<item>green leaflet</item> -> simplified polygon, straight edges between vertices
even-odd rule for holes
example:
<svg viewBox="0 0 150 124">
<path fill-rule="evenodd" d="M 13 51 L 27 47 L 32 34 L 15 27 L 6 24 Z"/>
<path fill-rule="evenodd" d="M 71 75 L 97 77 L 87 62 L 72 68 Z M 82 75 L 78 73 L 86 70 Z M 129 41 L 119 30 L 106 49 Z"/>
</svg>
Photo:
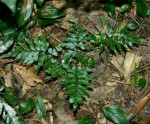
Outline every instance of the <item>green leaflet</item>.
<svg viewBox="0 0 150 124">
<path fill-rule="evenodd" d="M 35 103 L 36 108 L 38 115 L 39 118 L 41 119 L 41 118 L 46 116 L 46 108 L 42 98 L 39 93 L 37 93 L 37 97 Z"/>
<path fill-rule="evenodd" d="M 88 93 L 89 91 L 88 87 L 91 86 L 91 78 L 88 74 L 88 70 L 86 68 L 82 68 L 73 66 L 73 67 L 67 70 L 67 74 L 66 75 L 62 80 L 62 82 L 61 82 L 63 86 L 66 91 L 66 92 L 69 96 L 69 100 L 73 105 L 73 109 L 76 110 L 78 106 L 82 103 L 83 99 L 83 98 L 88 97 Z"/>
</svg>

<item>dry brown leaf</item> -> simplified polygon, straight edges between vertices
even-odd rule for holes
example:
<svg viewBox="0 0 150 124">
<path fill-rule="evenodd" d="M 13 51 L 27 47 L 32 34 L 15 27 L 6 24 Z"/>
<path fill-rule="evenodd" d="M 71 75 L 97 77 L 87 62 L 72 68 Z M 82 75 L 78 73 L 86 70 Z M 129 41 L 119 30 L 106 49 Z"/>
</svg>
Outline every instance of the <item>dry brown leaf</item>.
<svg viewBox="0 0 150 124">
<path fill-rule="evenodd" d="M 134 19 L 134 17 L 135 17 L 137 13 L 137 9 L 136 4 L 134 1 L 133 4 L 131 5 L 133 5 L 131 9 L 131 13 Z"/>
<path fill-rule="evenodd" d="M 34 87 L 34 88 L 39 90 L 40 89 L 43 87 L 43 83 L 42 78 L 41 80 L 39 76 L 38 76 L 29 69 L 25 69 L 27 68 L 16 64 L 12 66 L 14 67 L 13 68 L 14 72 L 18 74 L 19 76 L 23 81 L 22 92 L 22 96 L 24 96 L 30 89 Z"/>
<path fill-rule="evenodd" d="M 120 55 L 116 55 L 118 56 L 113 56 L 112 60 L 111 61 L 111 62 L 118 70 L 123 76 L 124 74 L 124 68 L 122 67 L 123 63 L 123 57 Z"/>
<path fill-rule="evenodd" d="M 142 57 L 134 54 L 135 53 L 127 52 L 125 59 L 123 61 L 123 57 L 119 55 L 117 56 L 113 56 L 111 63 L 117 68 L 121 75 L 122 74 L 126 80 L 129 80 L 130 78 L 130 73 L 134 71 L 134 69 L 135 65 L 139 65 L 140 61 L 141 61 Z"/>
<path fill-rule="evenodd" d="M 2 68 L 0 68 L 0 77 L 4 76 L 3 75 Z"/>
<path fill-rule="evenodd" d="M 64 109 L 60 106 L 58 106 L 55 110 L 54 108 L 54 112 L 57 116 L 59 121 L 58 124 L 76 124 L 76 120 L 75 122 L 70 115 L 66 113 Z"/>
<path fill-rule="evenodd" d="M 129 53 L 129 51 L 126 55 L 125 59 L 124 60 L 124 66 L 123 64 L 124 71 L 124 75 L 125 79 L 128 79 L 130 75 L 129 74 L 133 71 L 131 67 L 132 67 L 133 63 L 135 66 L 134 59 L 134 55 L 135 57 L 134 53 Z"/>
<path fill-rule="evenodd" d="M 10 71 L 8 74 L 7 70 L 5 70 L 2 68 L 0 68 L 0 76 L 2 76 L 5 80 L 5 85 L 8 87 L 12 87 L 11 76 Z"/>
<path fill-rule="evenodd" d="M 149 94 L 143 98 L 136 106 L 136 107 L 133 112 L 134 115 L 135 113 L 135 115 L 139 113 L 148 102 L 150 99 L 150 94 Z"/>
<path fill-rule="evenodd" d="M 122 20 L 124 21 L 121 23 L 121 29 L 125 28 L 128 23 L 128 20 L 124 19 L 126 20 Z"/>
<path fill-rule="evenodd" d="M 138 56 L 133 53 L 127 52 L 124 62 L 124 65 L 123 66 L 125 71 L 124 72 L 124 76 L 127 81 L 130 77 L 130 73 L 134 71 L 134 70 L 135 65 L 139 65 L 139 64 L 142 58 L 141 56 Z"/>
<path fill-rule="evenodd" d="M 22 87 L 21 92 L 22 92 L 20 97 L 24 96 L 29 90 L 34 88 L 35 89 L 40 90 L 43 86 L 44 84 L 41 78 L 40 80 L 40 77 L 39 77 L 29 69 L 26 69 L 25 67 L 15 64 L 13 65 L 9 64 L 11 65 L 7 65 L 5 69 L 4 68 L 0 68 L 0 76 L 3 76 L 5 80 L 5 85 L 8 87 L 13 87 L 13 83 L 17 83 L 12 81 L 14 80 L 11 79 L 15 78 L 19 79 L 18 82 L 19 83 L 23 84 L 20 86 Z"/>
<path fill-rule="evenodd" d="M 39 76 L 38 76 L 29 69 L 25 69 L 27 68 L 16 64 L 14 66 L 13 64 L 14 70 L 15 71 L 16 71 L 27 85 L 30 86 L 34 86 L 38 84 L 43 84 L 42 78 L 41 80 Z"/>
</svg>

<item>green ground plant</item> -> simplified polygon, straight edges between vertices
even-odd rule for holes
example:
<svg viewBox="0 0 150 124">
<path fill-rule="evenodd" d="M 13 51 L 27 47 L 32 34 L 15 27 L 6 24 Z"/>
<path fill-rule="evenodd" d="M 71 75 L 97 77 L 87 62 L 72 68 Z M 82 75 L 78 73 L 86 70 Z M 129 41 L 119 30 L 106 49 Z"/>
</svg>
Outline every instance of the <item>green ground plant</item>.
<svg viewBox="0 0 150 124">
<path fill-rule="evenodd" d="M 3 35 L 3 36 L 0 40 L 0 54 L 3 53 L 9 49 L 16 41 L 19 35 L 22 30 L 25 31 L 25 29 L 28 29 L 36 25 L 36 26 L 43 27 L 47 25 L 53 24 L 59 22 L 59 20 L 57 20 L 65 15 L 63 11 L 64 10 L 60 10 L 53 6 L 52 5 L 48 6 L 44 6 L 44 4 L 45 0 L 5 0 L 1 0 L 0 3 L 0 31 Z M 34 3 L 37 6 L 35 7 L 34 8 Z M 5 12 L 5 14 L 2 13 Z"/>
<path fill-rule="evenodd" d="M 34 99 L 30 97 L 26 98 L 22 100 L 20 100 L 17 96 L 16 98 L 15 91 L 10 87 L 6 87 L 5 85 L 5 81 L 3 77 L 0 77 L 0 114 L 3 120 L 4 120 L 6 124 L 19 124 L 23 123 L 26 124 L 27 122 L 23 119 L 23 115 L 26 114 L 30 113 L 33 109 L 36 109 L 39 119 L 40 119 L 46 116 L 46 108 L 42 98 L 38 92 L 35 99 Z"/>
<path fill-rule="evenodd" d="M 115 31 L 109 28 L 107 30 L 105 34 L 101 32 L 96 35 L 91 34 L 84 29 L 79 27 L 77 21 L 73 20 L 72 23 L 73 23 L 72 27 L 65 38 L 64 37 L 64 42 L 56 46 L 50 44 L 47 39 L 43 35 L 37 39 L 38 38 L 33 38 L 33 40 L 29 40 L 29 39 L 25 37 L 29 34 L 28 30 L 25 34 L 20 34 L 23 38 L 17 40 L 12 49 L 8 54 L 5 54 L 5 57 L 12 57 L 24 64 L 37 64 L 37 70 L 44 69 L 48 75 L 47 79 L 51 80 L 55 78 L 61 77 L 61 83 L 68 96 L 69 100 L 73 108 L 76 112 L 77 109 L 88 96 L 88 94 L 92 85 L 92 78 L 90 75 L 91 70 L 95 65 L 95 61 L 93 56 L 86 56 L 86 53 L 93 50 L 94 46 L 98 46 L 101 54 L 106 48 L 110 49 L 110 50 L 115 53 L 118 51 L 120 52 L 126 48 L 131 48 L 135 45 L 140 45 L 140 40 L 137 36 L 129 34 L 127 31 L 123 30 Z M 22 109 L 18 109 L 26 113 L 27 113 L 24 108 Z M 32 102 L 28 100 L 24 102 Z M 32 107 L 34 109 L 34 103 Z"/>
<path fill-rule="evenodd" d="M 92 51 L 97 47 L 99 48 L 100 56 L 103 51 L 107 51 L 108 49 L 113 53 L 122 52 L 123 50 L 127 50 L 136 46 L 140 45 L 140 38 L 136 35 L 128 31 L 127 28 L 128 27 L 121 29 L 118 25 L 116 29 L 108 28 L 104 31 L 103 29 L 96 35 L 90 33 L 83 28 L 79 27 L 77 20 L 70 20 L 72 26 L 66 37 L 65 37 L 63 42 L 56 46 L 50 43 L 50 39 L 49 39 L 42 35 L 38 38 L 29 37 L 30 33 L 29 29 L 33 26 L 37 25 L 42 28 L 47 25 L 52 24 L 59 22 L 59 18 L 64 16 L 63 10 L 60 10 L 53 6 L 44 6 L 44 0 L 23 0 L 12 0 L 10 4 L 8 0 L 0 0 L 0 12 L 5 9 L 8 16 L 5 16 L 0 19 L 0 31 L 3 36 L 0 40 L 0 54 L 6 57 L 13 58 L 26 65 L 37 64 L 37 73 L 41 70 L 45 71 L 47 75 L 46 80 L 51 80 L 61 78 L 61 83 L 63 88 L 68 96 L 69 101 L 75 111 L 79 108 L 83 101 L 87 98 L 92 85 L 92 78 L 90 75 L 91 71 L 95 66 L 95 61 L 93 56 L 86 55 L 88 52 Z M 13 94 L 14 97 L 11 96 L 15 102 L 10 102 L 7 96 L 11 97 L 7 91 L 5 96 L 1 96 L 0 101 L 0 107 L 1 113 L 2 117 L 8 124 L 12 121 L 18 119 L 16 115 L 19 112 L 15 112 L 14 105 L 18 105 L 19 106 L 16 111 L 19 111 L 20 115 L 28 113 L 35 108 L 37 109 L 37 112 L 40 119 L 46 115 L 46 111 L 42 99 L 38 93 L 36 101 L 31 98 L 24 99 L 19 105 L 18 98 Z M 144 17 L 149 14 L 149 10 L 147 9 L 141 12 L 141 7 L 145 6 L 145 1 L 137 0 L 137 5 L 139 14 Z M 124 113 L 118 109 L 110 108 L 105 110 L 105 115 L 111 115 L 112 119 L 112 113 L 106 114 L 107 110 Z M 108 2 L 104 7 L 112 9 L 108 12 L 114 13 L 114 5 L 110 5 Z M 125 12 L 128 9 L 123 3 L 121 12 Z M 84 118 L 82 122 L 87 122 L 87 120 L 91 123 L 93 123 L 92 121 L 88 120 L 88 118 Z M 36 4 L 38 8 L 36 12 L 33 4 L 37 3 Z M 33 12 L 35 14 L 35 18 L 32 17 Z M 12 109 L 7 110 L 6 107 L 11 108 Z M 142 80 L 141 80 L 140 82 L 146 82 Z M 138 28 L 134 25 L 136 27 L 130 29 Z M 1 87 L 4 87 L 3 83 Z M 11 114 L 12 111 L 15 114 Z M 28 105 L 30 107 L 27 109 Z"/>
<path fill-rule="evenodd" d="M 104 7 L 107 12 L 109 15 L 110 16 L 114 18 L 116 17 L 116 11 L 117 13 L 116 7 L 119 7 L 119 11 L 122 15 L 123 14 L 127 12 L 131 12 L 130 11 L 134 6 L 136 6 L 136 10 L 133 11 L 136 11 L 141 17 L 145 17 L 150 15 L 150 10 L 146 4 L 148 4 L 146 3 L 150 1 L 142 0 L 105 0 L 104 3 Z"/>
<path fill-rule="evenodd" d="M 57 70 L 53 68 L 56 68 L 59 63 L 57 59 L 59 53 L 62 49 L 58 47 L 52 47 L 52 46 L 42 34 L 39 39 L 35 38 L 34 37 L 33 41 L 29 40 L 30 39 L 25 38 L 25 42 L 17 42 L 14 46 L 12 50 L 5 56 L 9 57 L 13 57 L 17 60 L 18 60 L 24 64 L 28 64 L 27 65 L 35 63 L 37 64 L 37 71 L 39 72 L 40 69 L 43 68 L 49 73 L 50 72 L 52 72 L 52 77 L 58 77 L 54 74 L 57 74 L 59 77 L 61 73 L 53 73 L 52 69 L 53 70 Z"/>
</svg>

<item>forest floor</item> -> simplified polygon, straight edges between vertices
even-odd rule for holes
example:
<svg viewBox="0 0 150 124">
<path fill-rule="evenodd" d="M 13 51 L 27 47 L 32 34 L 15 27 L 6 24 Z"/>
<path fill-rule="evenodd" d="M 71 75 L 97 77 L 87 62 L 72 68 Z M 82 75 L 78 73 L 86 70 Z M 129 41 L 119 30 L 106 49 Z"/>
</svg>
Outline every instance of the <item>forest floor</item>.
<svg viewBox="0 0 150 124">
<path fill-rule="evenodd" d="M 87 4 L 89 2 L 84 2 L 80 5 L 74 6 L 74 4 L 69 4 L 62 0 L 58 1 L 50 1 L 45 4 L 51 4 L 60 9 L 64 5 L 66 16 L 62 18 L 62 23 L 60 23 L 49 26 L 46 27 L 43 32 L 38 27 L 31 29 L 32 35 L 38 37 L 42 32 L 46 35 L 51 35 L 54 39 L 54 43 L 58 44 L 63 41 L 63 37 L 66 35 L 69 30 L 71 25 L 67 20 L 69 18 L 73 18 L 78 20 L 80 26 L 85 28 L 88 31 L 94 34 L 101 30 L 102 24 L 102 20 L 105 16 L 107 26 L 112 28 L 117 25 L 117 22 L 122 21 L 126 24 L 131 21 L 137 21 L 140 27 L 140 28 L 133 32 L 140 36 L 142 41 L 147 43 L 129 50 L 120 54 L 114 55 L 108 52 L 104 52 L 99 57 L 98 48 L 95 47 L 94 52 L 90 52 L 86 54 L 93 55 L 96 62 L 96 66 L 92 71 L 91 76 L 95 78 L 92 83 L 92 89 L 89 94 L 89 98 L 86 99 L 77 111 L 76 113 L 70 108 L 70 104 L 64 91 L 60 83 L 60 78 L 41 84 L 37 82 L 42 82 L 41 79 L 45 77 L 45 73 L 40 71 L 39 77 L 29 70 L 34 70 L 32 66 L 24 67 L 17 64 L 11 60 L 4 59 L 0 59 L 1 63 L 8 63 L 10 60 L 12 64 L 15 64 L 15 70 L 23 77 L 27 80 L 35 83 L 29 84 L 32 88 L 31 92 L 27 91 L 28 87 L 24 88 L 23 91 L 25 95 L 24 97 L 29 96 L 33 96 L 35 95 L 33 91 L 40 85 L 43 85 L 41 91 L 41 97 L 45 100 L 49 110 L 46 118 L 39 121 L 37 116 L 34 111 L 25 117 L 31 124 L 36 124 L 40 123 L 45 124 L 74 124 L 80 119 L 84 118 L 85 115 L 88 115 L 88 117 L 96 122 L 95 124 L 111 124 L 111 122 L 104 116 L 101 109 L 110 105 L 116 105 L 120 107 L 127 114 L 129 119 L 135 120 L 139 118 L 150 117 L 150 57 L 150 17 L 142 18 L 137 15 L 133 17 L 131 13 L 126 12 L 123 16 L 118 14 L 115 19 L 112 19 L 102 8 L 101 4 L 94 2 Z M 129 80 L 122 79 L 118 73 L 123 70 L 122 74 L 132 77 L 134 74 L 134 69 L 133 67 L 137 61 L 140 63 L 137 69 L 138 75 L 138 79 L 142 77 L 146 79 L 147 83 L 145 87 L 139 92 L 138 85 L 139 84 L 131 85 Z M 124 63 L 128 64 L 128 68 L 124 69 Z M 10 69 L 2 68 L 9 73 Z M 140 124 L 145 124 L 149 121 L 144 121 Z M 30 74 L 32 78 L 28 78 Z M 6 82 L 9 83 L 9 81 Z"/>
</svg>

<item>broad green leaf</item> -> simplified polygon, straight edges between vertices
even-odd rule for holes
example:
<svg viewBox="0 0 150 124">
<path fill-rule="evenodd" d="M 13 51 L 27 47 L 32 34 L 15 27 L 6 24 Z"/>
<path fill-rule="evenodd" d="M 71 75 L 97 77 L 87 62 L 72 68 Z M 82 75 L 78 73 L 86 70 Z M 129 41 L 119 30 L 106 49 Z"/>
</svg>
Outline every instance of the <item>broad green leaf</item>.
<svg viewBox="0 0 150 124">
<path fill-rule="evenodd" d="M 32 98 L 26 98 L 28 99 L 24 99 L 20 104 L 18 108 L 18 110 L 21 114 L 25 114 L 30 112 L 31 111 L 32 111 L 35 106 L 35 104 Z"/>
<path fill-rule="evenodd" d="M 0 99 L 0 113 L 1 117 L 4 121 L 6 124 L 21 124 L 20 120 L 21 119 L 17 117 L 17 112 L 13 109 L 15 108 L 11 108 L 13 107 L 9 105 L 2 100 L 4 99 Z"/>
<path fill-rule="evenodd" d="M 138 83 L 138 87 L 140 91 L 141 90 L 146 86 L 147 82 L 145 78 L 140 78 Z"/>
<path fill-rule="evenodd" d="M 128 122 L 127 115 L 118 107 L 114 106 L 110 106 L 105 109 L 103 110 L 105 111 L 103 111 L 106 117 L 111 121 L 117 124 L 129 124 L 129 120 Z"/>
<path fill-rule="evenodd" d="M 9 49 L 12 45 L 14 41 L 14 34 L 11 34 L 7 36 L 2 38 L 1 40 L 0 38 L 0 54 L 3 53 Z"/>
<path fill-rule="evenodd" d="M 150 15 L 150 11 L 148 7 L 146 5 L 146 1 L 144 0 L 136 0 L 137 11 L 140 15 L 144 17 Z"/>
<path fill-rule="evenodd" d="M 60 21 L 56 19 L 40 19 L 39 21 L 40 27 L 44 27 L 50 25 L 57 23 L 61 22 Z"/>
<path fill-rule="evenodd" d="M 140 27 L 139 26 L 136 22 L 135 22 L 130 22 L 127 26 L 128 29 L 131 30 L 135 30 Z"/>
<path fill-rule="evenodd" d="M 13 13 L 14 15 L 16 11 L 16 4 L 17 0 L 1 0 L 1 2 L 3 2 Z"/>
<path fill-rule="evenodd" d="M 37 14 L 39 18 L 50 19 L 56 19 L 61 17 L 65 15 L 63 11 L 56 8 L 57 7 L 51 6 L 45 6 L 43 7 L 37 11 Z"/>
<path fill-rule="evenodd" d="M 24 26 L 29 19 L 32 13 L 33 7 L 33 0 L 20 0 L 18 5 L 17 8 L 16 15 L 16 19 L 18 27 L 20 27 Z"/>
<path fill-rule="evenodd" d="M 105 10 L 106 10 L 110 17 L 114 17 L 115 15 L 115 5 L 114 4 L 106 3 L 104 6 Z"/>
<path fill-rule="evenodd" d="M 42 98 L 38 92 L 37 95 L 37 96 L 35 104 L 38 115 L 39 118 L 41 119 L 41 118 L 46 116 L 46 108 Z"/>
<path fill-rule="evenodd" d="M 4 97 L 8 104 L 12 105 L 12 106 L 17 104 L 18 102 L 18 98 L 13 94 L 6 94 L 5 92 Z"/>
<path fill-rule="evenodd" d="M 15 32 L 16 31 L 16 27 L 15 27 L 14 23 L 11 22 L 13 21 L 5 20 L 4 21 L 0 21 L 0 33 L 1 31 L 3 35 L 6 36 Z"/>
<path fill-rule="evenodd" d="M 41 8 L 44 2 L 44 0 L 36 0 L 37 3 Z"/>
<path fill-rule="evenodd" d="M 120 9 L 120 12 L 126 12 L 124 11 L 128 10 L 129 6 L 128 4 L 123 4 Z"/>
</svg>

